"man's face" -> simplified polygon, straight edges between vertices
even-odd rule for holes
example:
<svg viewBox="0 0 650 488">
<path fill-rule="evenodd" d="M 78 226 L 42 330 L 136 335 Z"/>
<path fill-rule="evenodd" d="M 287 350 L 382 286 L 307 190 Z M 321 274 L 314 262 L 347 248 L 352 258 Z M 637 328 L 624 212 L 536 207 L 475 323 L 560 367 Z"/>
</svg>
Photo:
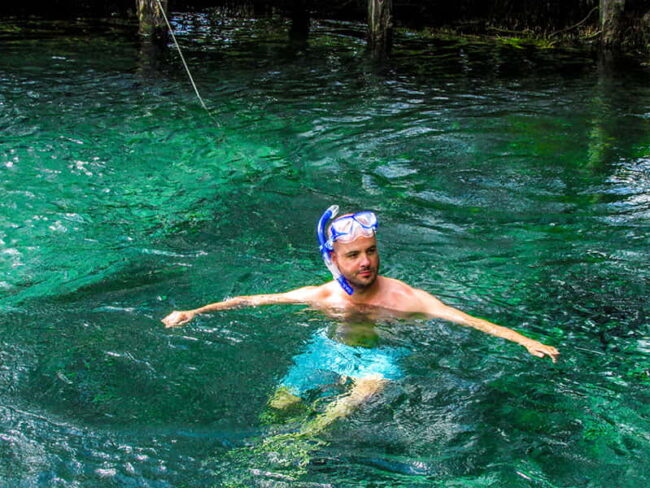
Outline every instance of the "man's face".
<svg viewBox="0 0 650 488">
<path fill-rule="evenodd" d="M 364 289 L 370 287 L 375 281 L 377 277 L 379 268 L 379 257 L 377 249 L 376 238 L 374 237 L 360 237 L 349 243 L 335 242 L 332 256 L 332 260 L 337 266 L 339 270 L 342 274 L 353 287 L 360 289 Z"/>
</svg>

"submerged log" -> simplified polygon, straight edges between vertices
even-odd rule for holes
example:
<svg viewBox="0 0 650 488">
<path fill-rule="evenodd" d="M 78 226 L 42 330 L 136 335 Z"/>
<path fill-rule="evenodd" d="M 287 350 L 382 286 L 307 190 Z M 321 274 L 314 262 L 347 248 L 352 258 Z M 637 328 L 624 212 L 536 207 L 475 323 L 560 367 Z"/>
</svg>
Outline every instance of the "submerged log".
<svg viewBox="0 0 650 488">
<path fill-rule="evenodd" d="M 139 33 L 143 36 L 153 39 L 154 41 L 167 42 L 168 31 L 164 15 L 167 10 L 168 0 L 136 0 L 137 8 L 137 12 L 139 23 Z"/>
<path fill-rule="evenodd" d="M 383 57 L 389 54 L 392 46 L 393 28 L 393 12 L 392 0 L 368 0 L 368 50 L 376 57 Z"/>
</svg>

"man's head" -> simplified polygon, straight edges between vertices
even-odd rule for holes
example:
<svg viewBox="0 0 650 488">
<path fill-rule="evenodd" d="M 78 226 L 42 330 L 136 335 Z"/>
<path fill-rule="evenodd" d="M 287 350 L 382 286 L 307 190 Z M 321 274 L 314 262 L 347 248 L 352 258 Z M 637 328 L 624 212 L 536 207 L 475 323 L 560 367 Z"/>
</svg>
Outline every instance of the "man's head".
<svg viewBox="0 0 650 488">
<path fill-rule="evenodd" d="M 361 289 L 370 287 L 376 280 L 379 264 L 376 248 L 375 233 L 378 225 L 375 214 L 371 212 L 360 212 L 353 214 L 346 214 L 334 219 L 340 208 L 336 205 L 332 205 L 321 215 L 316 228 L 320 251 L 325 264 L 344 291 L 350 295 L 354 295 L 354 288 Z M 332 221 L 326 232 L 327 222 Z"/>
<path fill-rule="evenodd" d="M 334 219 L 328 229 L 328 237 L 333 249 L 331 256 L 333 262 L 338 268 L 340 272 L 353 287 L 359 289 L 365 289 L 373 285 L 377 277 L 380 263 L 375 235 L 377 227 L 377 220 L 374 213 L 365 211 L 354 214 L 346 214 Z"/>
</svg>

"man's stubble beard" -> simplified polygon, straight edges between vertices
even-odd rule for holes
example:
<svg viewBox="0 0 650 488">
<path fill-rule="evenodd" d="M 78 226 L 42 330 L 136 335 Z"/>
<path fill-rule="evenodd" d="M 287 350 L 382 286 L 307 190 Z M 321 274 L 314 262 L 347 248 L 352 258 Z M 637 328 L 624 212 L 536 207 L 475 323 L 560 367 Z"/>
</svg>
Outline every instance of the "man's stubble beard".
<svg viewBox="0 0 650 488">
<path fill-rule="evenodd" d="M 380 263 L 378 259 L 377 266 L 374 270 L 374 276 L 371 282 L 359 282 L 349 276 L 345 276 L 348 282 L 355 288 L 360 290 L 364 290 L 370 288 L 376 281 L 379 275 Z M 370 270 L 373 271 L 372 267 Z"/>
</svg>

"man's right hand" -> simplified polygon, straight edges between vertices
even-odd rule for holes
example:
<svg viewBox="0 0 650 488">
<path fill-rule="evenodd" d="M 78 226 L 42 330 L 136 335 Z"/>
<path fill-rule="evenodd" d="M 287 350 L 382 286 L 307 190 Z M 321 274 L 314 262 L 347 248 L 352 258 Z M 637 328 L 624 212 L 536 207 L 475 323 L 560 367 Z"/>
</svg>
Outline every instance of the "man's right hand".
<svg viewBox="0 0 650 488">
<path fill-rule="evenodd" d="M 174 311 L 163 319 L 162 320 L 166 328 L 175 327 L 180 326 L 192 320 L 196 314 L 196 312 L 189 310 L 191 311 Z"/>
</svg>

